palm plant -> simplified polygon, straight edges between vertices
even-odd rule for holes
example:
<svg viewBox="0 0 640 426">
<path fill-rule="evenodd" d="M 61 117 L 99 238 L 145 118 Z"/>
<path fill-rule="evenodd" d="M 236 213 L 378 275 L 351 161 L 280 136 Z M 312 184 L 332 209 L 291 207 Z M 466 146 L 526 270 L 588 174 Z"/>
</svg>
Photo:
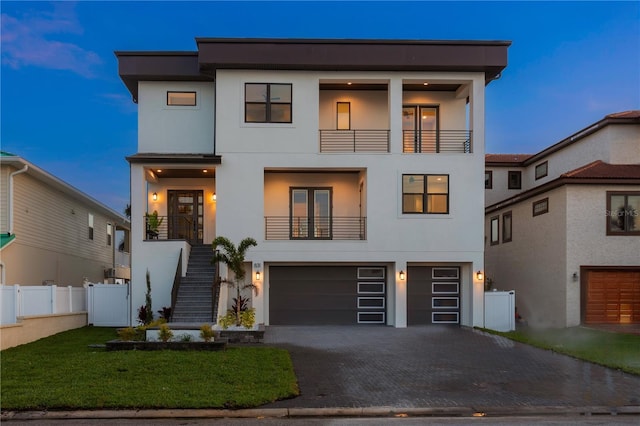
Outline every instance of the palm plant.
<svg viewBox="0 0 640 426">
<path fill-rule="evenodd" d="M 245 257 L 247 250 L 251 247 L 257 246 L 256 240 L 249 237 L 245 238 L 239 243 L 237 247 L 227 237 L 219 236 L 214 239 L 212 244 L 214 255 L 211 261 L 212 265 L 219 262 L 226 265 L 227 269 L 233 273 L 233 279 L 226 278 L 219 280 L 235 290 L 236 296 L 233 311 L 235 315 L 236 325 L 242 325 L 242 317 L 243 305 L 246 309 L 246 302 L 248 299 L 241 296 L 243 290 L 250 289 L 257 293 L 257 287 L 252 282 L 246 283 Z"/>
</svg>

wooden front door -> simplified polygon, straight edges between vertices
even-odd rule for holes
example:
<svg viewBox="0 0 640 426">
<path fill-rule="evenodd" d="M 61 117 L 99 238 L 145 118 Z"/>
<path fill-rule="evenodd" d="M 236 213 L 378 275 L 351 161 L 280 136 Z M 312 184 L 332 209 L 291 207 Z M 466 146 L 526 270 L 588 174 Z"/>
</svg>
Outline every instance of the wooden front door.
<svg viewBox="0 0 640 426">
<path fill-rule="evenodd" d="M 186 240 L 192 244 L 203 244 L 203 190 L 168 190 L 169 207 L 168 221 L 168 231 L 169 239 L 182 239 Z"/>
</svg>

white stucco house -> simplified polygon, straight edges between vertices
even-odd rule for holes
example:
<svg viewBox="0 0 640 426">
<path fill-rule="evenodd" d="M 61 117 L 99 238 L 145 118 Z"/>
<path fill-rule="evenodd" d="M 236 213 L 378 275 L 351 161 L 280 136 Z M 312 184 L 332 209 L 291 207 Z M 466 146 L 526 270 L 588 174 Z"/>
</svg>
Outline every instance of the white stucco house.
<svg viewBox="0 0 640 426">
<path fill-rule="evenodd" d="M 0 152 L 0 217 L 1 239 L 0 252 L 1 284 L 31 286 L 35 285 L 82 286 L 86 281 L 94 283 L 112 283 L 116 279 L 124 281 L 130 279 L 130 266 L 128 250 L 128 238 L 130 223 L 127 218 L 22 157 L 6 152 Z M 124 247 L 119 247 L 117 231 L 122 231 Z"/>
<path fill-rule="evenodd" d="M 404 327 L 416 324 L 455 324 L 483 327 L 484 220 L 482 179 L 485 155 L 485 87 L 506 68 L 508 41 L 353 40 L 196 38 L 197 50 L 185 52 L 118 51 L 119 74 L 138 107 L 138 150 L 128 157 L 131 171 L 132 252 L 132 310 L 145 303 L 145 272 L 149 271 L 154 309 L 172 305 L 174 284 L 188 275 L 190 252 L 222 235 L 237 243 L 245 237 L 255 238 L 259 244 L 248 251 L 247 266 L 259 291 L 251 297 L 257 322 L 267 324 L 375 324 Z M 220 311 L 229 306 L 230 298 L 224 290 L 214 301 Z M 146 215 L 156 211 L 162 226 L 150 230 Z"/>
<path fill-rule="evenodd" d="M 486 276 L 493 280 L 493 286 L 502 290 L 515 289 L 517 310 L 529 324 L 535 326 L 567 327 L 582 324 L 640 324 L 640 110 L 611 114 L 536 154 L 486 154 L 485 184 Z"/>
</svg>

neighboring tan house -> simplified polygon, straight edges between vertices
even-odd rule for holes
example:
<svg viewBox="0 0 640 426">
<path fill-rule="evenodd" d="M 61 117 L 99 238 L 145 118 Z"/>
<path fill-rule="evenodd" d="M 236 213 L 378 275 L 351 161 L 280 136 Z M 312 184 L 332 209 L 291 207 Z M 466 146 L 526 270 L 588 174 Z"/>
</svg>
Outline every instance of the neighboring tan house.
<svg viewBox="0 0 640 426">
<path fill-rule="evenodd" d="M 130 278 L 129 256 L 127 252 L 130 223 L 126 218 L 56 177 L 22 158 L 6 152 L 0 152 L 0 214 L 1 244 L 0 253 L 1 283 L 5 285 L 19 284 L 25 286 L 41 285 L 82 286 L 86 281 L 94 283 L 124 281 Z M 122 231 L 125 253 L 118 250 L 119 242 L 116 238 L 116 231 Z"/>
<path fill-rule="evenodd" d="M 640 110 L 609 114 L 599 121 L 534 155 L 512 154 L 487 154 L 485 177 L 486 206 L 485 213 L 487 278 L 493 280 L 493 287 L 502 290 L 515 289 L 517 311 L 530 325 L 560 327 L 607 323 L 621 324 L 640 323 Z"/>
<path fill-rule="evenodd" d="M 247 252 L 249 275 L 260 291 L 251 297 L 258 324 L 379 324 L 401 327 L 417 324 L 457 324 L 483 327 L 483 276 L 484 267 L 483 186 L 485 131 L 485 87 L 505 69 L 510 41 L 483 41 L 263 39 L 197 38 L 196 52 L 116 52 L 120 76 L 139 108 L 138 150 L 130 156 L 132 227 L 132 309 L 144 304 L 148 270 L 154 311 L 172 304 L 172 287 L 181 277 L 189 277 L 189 253 L 211 243 L 218 234 L 236 242 L 251 236 L 259 243 Z M 223 289 L 219 302 L 214 295 L 207 303 L 226 309 L 230 298 Z M 210 321 L 217 313 L 208 310 L 192 321 Z M 146 215 L 155 212 L 163 222 L 157 228 Z"/>
</svg>

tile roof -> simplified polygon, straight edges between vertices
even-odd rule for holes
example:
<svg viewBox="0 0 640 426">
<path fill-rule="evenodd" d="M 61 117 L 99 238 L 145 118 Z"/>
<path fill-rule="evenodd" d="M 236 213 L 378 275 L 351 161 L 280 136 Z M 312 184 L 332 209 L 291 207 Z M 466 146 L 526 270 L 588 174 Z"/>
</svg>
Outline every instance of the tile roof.
<svg viewBox="0 0 640 426">
<path fill-rule="evenodd" d="M 628 110 L 630 111 L 626 111 L 617 113 L 613 113 L 606 116 L 605 118 L 640 118 L 640 110 Z"/>
<path fill-rule="evenodd" d="M 606 163 L 600 160 L 598 160 L 563 174 L 560 176 L 565 178 L 588 179 L 600 179 L 604 178 L 619 179 L 636 179 L 640 178 L 640 164 L 612 164 Z"/>
<path fill-rule="evenodd" d="M 522 162 L 529 158 L 533 156 L 533 154 L 485 154 L 485 162 L 500 163 L 515 163 Z"/>
</svg>

